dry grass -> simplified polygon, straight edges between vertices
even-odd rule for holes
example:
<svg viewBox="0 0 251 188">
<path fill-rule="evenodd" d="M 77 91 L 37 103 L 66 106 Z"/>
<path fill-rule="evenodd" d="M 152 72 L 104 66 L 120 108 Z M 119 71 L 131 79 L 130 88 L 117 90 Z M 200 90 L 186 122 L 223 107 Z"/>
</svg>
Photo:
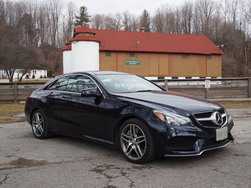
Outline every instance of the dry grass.
<svg viewBox="0 0 251 188">
<path fill-rule="evenodd" d="M 251 101 L 239 102 L 234 101 L 232 102 L 226 102 L 220 101 L 222 102 L 216 102 L 224 106 L 225 108 L 230 109 L 245 108 L 251 108 Z"/>
<path fill-rule="evenodd" d="M 0 102 L 0 123 L 9 123 L 20 122 L 25 121 L 25 118 L 21 117 L 14 116 L 24 112 L 24 104 L 8 103 L 10 104 L 1 104 Z"/>
</svg>

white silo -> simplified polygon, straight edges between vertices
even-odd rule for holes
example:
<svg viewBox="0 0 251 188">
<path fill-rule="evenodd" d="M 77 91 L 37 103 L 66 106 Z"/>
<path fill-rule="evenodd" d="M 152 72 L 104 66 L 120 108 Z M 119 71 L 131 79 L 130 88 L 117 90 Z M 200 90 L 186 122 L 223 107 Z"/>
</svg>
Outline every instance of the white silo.
<svg viewBox="0 0 251 188">
<path fill-rule="evenodd" d="M 88 25 L 83 25 L 82 27 L 76 28 L 74 30 L 73 38 L 72 38 L 66 43 L 67 47 L 63 49 L 64 53 L 63 59 L 64 65 L 63 64 L 64 69 L 64 73 L 68 72 L 89 71 L 95 71 L 99 70 L 99 42 L 96 38 L 94 30 L 90 29 Z"/>
<path fill-rule="evenodd" d="M 99 42 L 94 40 L 86 39 L 85 40 L 82 36 L 80 40 L 79 38 L 81 37 L 77 38 L 77 41 L 72 40 L 72 59 L 71 70 L 72 72 L 85 71 L 98 71 L 99 69 Z"/>
<path fill-rule="evenodd" d="M 63 49 L 63 71 L 64 75 L 66 73 L 72 72 L 72 52 L 70 47 L 67 47 Z"/>
</svg>

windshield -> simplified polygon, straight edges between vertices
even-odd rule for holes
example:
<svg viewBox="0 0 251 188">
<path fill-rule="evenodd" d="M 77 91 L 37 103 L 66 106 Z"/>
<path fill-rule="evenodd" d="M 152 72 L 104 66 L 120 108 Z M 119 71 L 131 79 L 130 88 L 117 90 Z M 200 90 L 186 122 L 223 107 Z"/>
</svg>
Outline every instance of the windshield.
<svg viewBox="0 0 251 188">
<path fill-rule="evenodd" d="M 97 76 L 103 84 L 108 91 L 112 93 L 122 93 L 135 92 L 154 91 L 162 91 L 162 89 L 150 82 L 138 76 L 134 75 L 124 74 L 120 74 L 122 75 L 97 75 Z"/>
</svg>

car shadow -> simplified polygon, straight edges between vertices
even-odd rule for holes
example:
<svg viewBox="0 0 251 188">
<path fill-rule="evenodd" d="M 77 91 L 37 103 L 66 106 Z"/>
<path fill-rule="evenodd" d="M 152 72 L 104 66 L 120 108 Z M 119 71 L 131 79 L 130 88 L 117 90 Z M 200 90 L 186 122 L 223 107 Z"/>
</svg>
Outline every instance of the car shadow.
<svg viewBox="0 0 251 188">
<path fill-rule="evenodd" d="M 97 152 L 97 155 L 101 154 L 100 153 L 104 154 L 104 153 L 112 157 L 117 158 L 117 160 L 127 160 L 123 158 L 122 154 L 118 148 L 115 148 L 111 146 L 99 143 L 98 143 L 88 140 L 81 139 L 70 137 L 59 135 L 57 135 L 53 137 L 48 139 L 49 142 L 49 140 L 60 144 L 61 145 L 71 145 L 78 148 L 79 150 L 83 150 L 90 149 L 94 152 Z M 222 148 L 215 150 L 208 151 L 199 156 L 189 157 L 156 157 L 156 159 L 155 160 L 148 164 L 143 164 L 146 165 L 153 165 L 162 166 L 160 165 L 169 166 L 183 166 L 186 164 L 198 164 L 212 161 L 216 159 L 216 158 L 220 158 L 224 155 L 225 155 L 231 151 L 226 147 L 227 148 Z"/>
<path fill-rule="evenodd" d="M 91 148 L 95 148 L 98 152 L 102 150 L 102 151 L 106 150 L 108 154 L 109 152 L 114 153 L 115 151 L 120 151 L 114 147 L 110 145 L 101 143 L 86 139 L 82 139 L 68 136 L 60 135 L 56 134 L 51 137 L 46 139 L 47 140 L 54 141 L 52 142 L 58 143 L 61 145 L 71 145 L 80 149 Z M 117 153 L 119 152 L 115 152 Z"/>
</svg>

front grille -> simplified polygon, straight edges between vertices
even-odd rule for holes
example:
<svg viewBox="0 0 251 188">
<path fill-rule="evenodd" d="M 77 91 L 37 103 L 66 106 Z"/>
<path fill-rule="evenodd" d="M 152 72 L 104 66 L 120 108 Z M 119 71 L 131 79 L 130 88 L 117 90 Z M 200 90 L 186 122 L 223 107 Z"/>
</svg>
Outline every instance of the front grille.
<svg viewBox="0 0 251 188">
<path fill-rule="evenodd" d="M 223 127 L 227 122 L 227 115 L 225 111 L 225 110 L 222 109 L 222 110 L 210 112 L 194 114 L 195 118 L 200 124 L 202 126 L 208 128 L 216 128 Z M 216 116 L 219 115 L 220 115 L 222 119 L 220 121 L 219 118 L 221 118 Z"/>
<path fill-rule="evenodd" d="M 194 114 L 195 117 L 198 118 L 206 118 L 211 116 L 212 112 L 205 112 L 207 113 Z"/>
<path fill-rule="evenodd" d="M 223 109 L 218 111 L 222 114 L 226 113 L 225 112 L 225 110 L 224 111 Z"/>
</svg>

